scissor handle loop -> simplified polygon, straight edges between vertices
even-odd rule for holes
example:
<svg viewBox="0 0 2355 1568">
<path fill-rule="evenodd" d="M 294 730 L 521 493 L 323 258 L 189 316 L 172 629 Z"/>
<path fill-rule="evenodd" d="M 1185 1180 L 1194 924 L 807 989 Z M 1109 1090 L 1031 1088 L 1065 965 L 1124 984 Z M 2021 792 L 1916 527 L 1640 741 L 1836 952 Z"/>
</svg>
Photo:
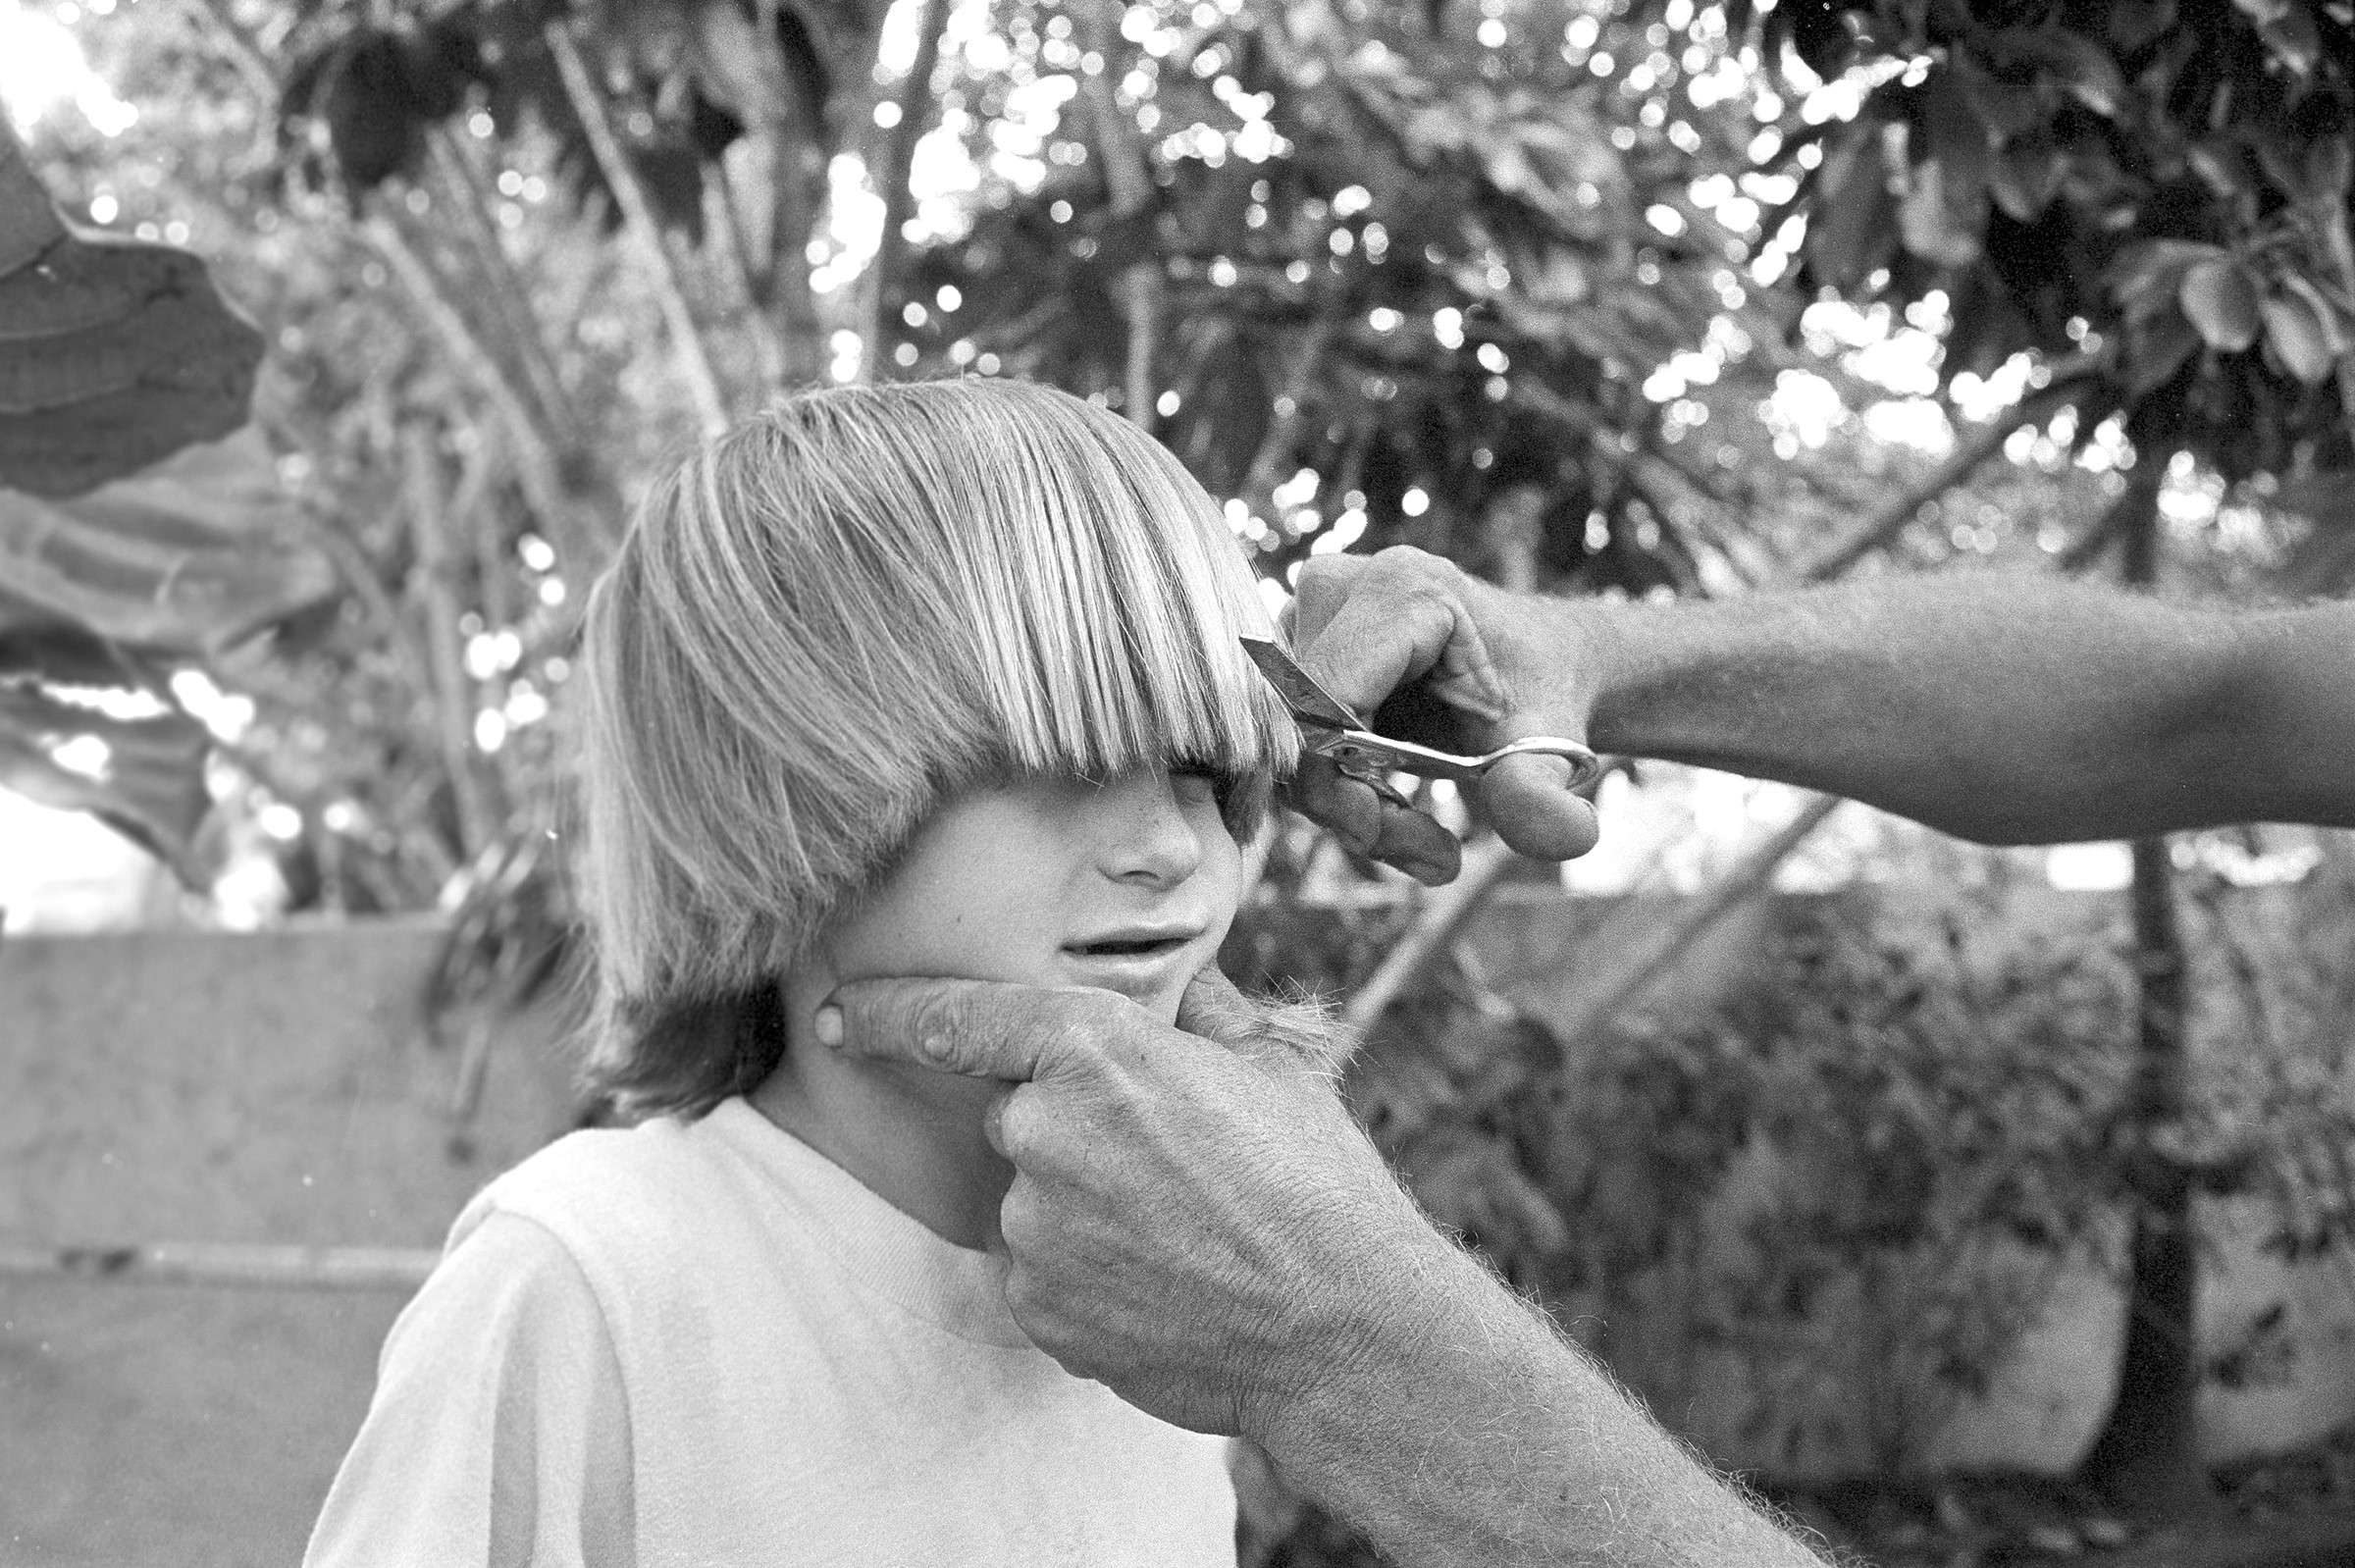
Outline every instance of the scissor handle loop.
<svg viewBox="0 0 2355 1568">
<path fill-rule="evenodd" d="M 1478 771 L 1484 773 L 1503 758 L 1519 755 L 1544 755 L 1561 758 L 1571 765 L 1572 774 L 1567 787 L 1575 790 L 1591 782 L 1600 771 L 1599 760 L 1592 749 L 1580 743 L 1559 737 L 1534 736 L 1517 739 L 1476 759 Z"/>
<path fill-rule="evenodd" d="M 1365 731 L 1344 731 L 1315 747 L 1347 773 L 1385 788 L 1380 775 L 1394 770 L 1461 782 L 1476 779 L 1504 758 L 1522 755 L 1556 756 L 1570 763 L 1572 774 L 1567 787 L 1575 789 L 1591 781 L 1600 769 L 1594 751 L 1578 742 L 1551 736 L 1523 737 L 1483 756 L 1466 757 Z"/>
</svg>

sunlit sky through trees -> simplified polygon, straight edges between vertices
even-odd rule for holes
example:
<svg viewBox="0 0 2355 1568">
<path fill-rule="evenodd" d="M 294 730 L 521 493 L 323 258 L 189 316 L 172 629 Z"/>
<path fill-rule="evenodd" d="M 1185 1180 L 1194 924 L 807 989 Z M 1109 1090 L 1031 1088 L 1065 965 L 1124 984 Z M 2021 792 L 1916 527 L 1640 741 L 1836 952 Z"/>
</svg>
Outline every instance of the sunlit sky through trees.
<svg viewBox="0 0 2355 1568">
<path fill-rule="evenodd" d="M 1053 164 L 1085 158 L 1083 145 L 1058 136 L 1064 110 L 1077 90 L 1073 73 L 1102 62 L 1083 55 L 1061 16 L 1041 29 L 998 26 L 990 0 L 957 0 L 943 41 L 969 75 L 1002 81 L 1002 103 L 979 160 L 969 142 L 974 121 L 960 87 L 943 95 L 938 122 L 919 141 L 910 181 L 917 202 L 908 232 L 919 244 L 959 238 L 993 183 L 1032 192 Z M 1852 410 L 1829 380 L 1802 370 L 1784 370 L 1763 413 L 1782 456 L 1821 445 L 1845 419 L 1859 418 L 1873 438 L 1941 454 L 1954 438 L 1935 392 L 1945 309 L 1939 295 L 1899 316 L 1885 307 L 1860 309 L 1831 297 L 1810 304 L 1801 322 L 1806 346 L 1887 396 Z M 1771 70 L 1750 50 L 1728 51 L 1714 8 L 1670 7 L 1645 59 L 1621 61 L 1592 49 L 1600 29 L 1592 15 L 1573 20 L 1553 46 L 1600 78 L 1617 75 L 1642 123 L 1653 126 L 1674 112 L 1680 94 L 1699 109 L 1747 98 L 1760 122 L 1781 120 L 1793 100 L 1804 124 L 1854 117 L 1875 74 L 1864 67 L 1825 83 L 1790 53 Z M 20 131 L 36 139 L 45 119 L 75 114 L 108 137 L 131 128 L 138 113 L 92 71 L 75 35 L 87 14 L 110 15 L 119 0 L 71 0 L 49 7 L 0 0 L 0 92 Z M 1686 191 L 1694 211 L 1708 215 L 1751 258 L 1723 275 L 1726 289 L 1769 286 L 1783 275 L 1804 236 L 1804 218 L 1761 234 L 1760 213 L 1792 196 L 1791 176 L 1753 171 L 1697 177 Z M 1139 69 L 1120 82 L 1118 98 L 1160 142 L 1161 157 L 1256 162 L 1280 149 L 1263 102 L 1238 88 L 1218 94 L 1234 113 L 1230 125 L 1163 125 L 1154 104 L 1154 78 Z M 826 294 L 850 285 L 874 254 L 883 206 L 858 157 L 844 154 L 831 169 L 832 218 L 810 257 L 815 288 Z M 1710 385 L 1749 344 L 1731 317 L 1721 317 L 1697 346 L 1652 369 L 1643 390 L 1655 403 L 1678 404 L 1692 388 Z M 2033 370 L 2024 354 L 1986 379 L 1962 374 L 1950 389 L 1954 405 L 1967 420 L 1986 420 L 2019 397 Z M 1151 61 L 1176 49 L 1185 18 L 1178 7 L 1138 5 L 1126 11 L 1122 31 Z M 878 74 L 904 75 L 915 58 L 920 0 L 897 0 L 885 28 Z M 1485 0 L 1481 41 L 1501 50 L 1543 47 L 1542 40 L 1512 36 L 1497 0 Z M 520 203 L 551 199 L 547 180 L 510 170 L 500 176 L 500 191 Z M 100 189 L 71 216 L 102 229 L 118 222 L 119 199 Z M 2115 429 L 2100 433 L 2079 459 L 2097 470 L 2117 464 L 2124 445 Z M 1673 206 L 1657 204 L 1646 216 L 1664 236 L 1682 236 L 1692 220 Z M 838 376 L 856 377 L 864 348 L 852 333 L 836 343 Z M 1749 151 L 1761 164 L 1779 150 L 1780 134 L 1767 128 Z M 141 236 L 185 240 L 167 221 L 140 224 Z M 478 112 L 474 132 L 488 139 L 492 122 Z M 1450 324 L 1435 318 L 1429 329 L 1444 337 Z"/>
<path fill-rule="evenodd" d="M 1757 348 L 1737 313 L 1751 296 L 1784 282 L 1805 235 L 1805 219 L 1767 220 L 1797 187 L 1777 164 L 1786 127 L 1852 119 L 1875 81 L 1923 67 L 1888 62 L 1823 81 L 1789 52 L 1773 63 L 1731 41 L 1718 9 L 1672 3 L 1643 36 L 1644 52 L 1609 53 L 1601 13 L 1479 0 L 1478 43 L 1503 56 L 1548 49 L 1618 96 L 1611 138 L 1624 152 L 1643 126 L 1688 153 L 1701 144 L 1683 115 L 1747 111 L 1757 127 L 1746 170 L 1708 169 L 1643 215 L 1659 236 L 1717 244 L 1724 259 L 1713 281 L 1723 312 L 1692 332 L 1692 346 L 1639 372 L 1643 396 L 1663 411 L 1666 439 L 1683 440 L 1711 418 L 1701 394 Z M 957 241 L 988 205 L 1037 191 L 1057 166 L 1083 164 L 1089 148 L 1063 127 L 1084 76 L 1109 69 L 1054 11 L 955 0 L 943 37 L 937 121 L 916 147 L 907 238 L 920 246 Z M 1856 306 L 1826 293 L 1799 314 L 1797 340 L 1825 373 L 1796 365 L 1778 370 L 1755 412 L 1777 457 L 1794 461 L 1845 435 L 1935 458 L 1954 446 L 1955 423 L 1992 420 L 2044 373 L 2023 353 L 1985 377 L 1962 375 L 1939 387 L 1948 300 L 1934 292 L 1906 309 Z M 1163 162 L 1259 163 L 1287 150 L 1269 118 L 1273 103 L 1224 73 L 1219 51 L 1183 48 L 1187 34 L 1234 13 L 1240 0 L 1128 7 L 1120 32 L 1138 52 L 1113 94 Z M 131 131 L 140 113 L 91 69 L 80 33 L 141 0 L 71 0 L 51 6 L 0 0 L 0 97 L 41 167 L 43 133 L 76 119 L 105 138 Z M 1615 826 L 1602 851 L 1567 876 L 1580 888 L 1620 886 L 1664 855 L 1678 883 L 1700 882 L 1730 846 L 1790 814 L 1791 795 L 1772 786 L 1701 778 L 1686 789 L 1607 800 Z M 875 253 L 885 205 L 858 157 L 845 153 L 829 169 L 830 216 L 806 258 L 820 296 L 850 288 Z M 92 840 L 12 801 L 0 824 L 12 883 L 0 889 L 19 924 L 42 878 L 71 877 L 93 862 Z M 2005 450 L 2024 470 L 2109 473 L 2133 460 L 2115 420 L 2081 441 L 2067 411 L 2048 431 L 2021 430 Z M 169 212 L 133 211 L 124 192 L 106 183 L 55 192 L 78 224 L 186 244 L 189 225 Z M 2232 497 L 2185 461 L 2171 467 L 2162 506 L 2179 528 L 2231 524 Z M 896 0 L 875 68 L 881 85 L 905 76 L 916 60 L 921 0 Z M 566 199 L 541 169 L 503 167 L 496 176 L 502 225 L 520 227 L 530 206 Z M 1165 116 L 1157 99 L 1164 65 L 1198 76 L 1225 113 L 1219 123 Z M 1827 835 L 1824 848 L 1793 863 L 1799 880 L 1836 880 L 1869 853 L 1874 834 Z M 1366 324 L 1377 333 L 1423 333 L 1443 347 L 1464 345 L 1463 312 L 1449 307 L 1414 322 L 1384 306 Z M 2123 859 L 2103 850 L 2057 854 L 2056 878 L 2091 886 L 2120 880 Z M 486 710 L 476 740 L 492 751 L 509 727 L 539 722 L 547 700 L 526 690 L 522 708 Z M 478 678 L 512 667 L 502 629 L 482 627 L 466 650 Z M 833 333 L 832 374 L 855 380 L 874 346 L 847 328 Z M 1345 548 L 1365 522 L 1338 508 L 1308 525 L 1326 530 L 1316 548 Z M 1354 231 L 1342 226 L 1369 197 L 1352 186 L 1332 201 L 1335 252 Z M 907 307 L 909 327 L 956 313 L 955 288 Z M 498 147 L 490 114 L 475 110 L 465 130 Z M 1957 550 L 1989 549 L 1958 520 Z M 879 126 L 900 111 L 887 93 L 875 107 Z M 1297 499 L 1314 496 L 1317 476 L 1304 471 Z M 1236 501 L 1237 530 L 1261 523 Z"/>
</svg>

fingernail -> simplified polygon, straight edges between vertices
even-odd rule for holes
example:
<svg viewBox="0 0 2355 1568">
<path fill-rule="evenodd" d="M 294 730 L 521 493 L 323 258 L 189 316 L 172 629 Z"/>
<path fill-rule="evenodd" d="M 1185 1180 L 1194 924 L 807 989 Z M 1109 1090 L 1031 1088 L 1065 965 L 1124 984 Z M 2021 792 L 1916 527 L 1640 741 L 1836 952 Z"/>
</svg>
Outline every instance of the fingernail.
<svg viewBox="0 0 2355 1568">
<path fill-rule="evenodd" d="M 814 1017 L 812 1032 L 819 1043 L 829 1048 L 840 1048 L 845 1035 L 845 1026 L 842 1012 L 838 1007 L 827 1005 L 819 1008 Z"/>
</svg>

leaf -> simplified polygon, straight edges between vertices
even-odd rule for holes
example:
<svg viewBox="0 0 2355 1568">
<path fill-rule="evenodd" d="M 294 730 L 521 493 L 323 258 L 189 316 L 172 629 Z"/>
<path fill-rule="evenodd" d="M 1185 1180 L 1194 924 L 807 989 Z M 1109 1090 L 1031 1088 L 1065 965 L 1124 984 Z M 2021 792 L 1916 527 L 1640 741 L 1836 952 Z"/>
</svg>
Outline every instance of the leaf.
<svg viewBox="0 0 2355 1568">
<path fill-rule="evenodd" d="M 73 499 L 55 500 L 0 490 L 0 636 L 26 628 L 76 626 L 131 647 L 183 655 L 216 653 L 335 595 L 338 581 L 326 555 L 302 537 L 299 513 L 281 486 L 259 432 L 249 428 L 228 442 L 189 447 L 145 472 Z"/>
<path fill-rule="evenodd" d="M 2203 340 L 2197 330 L 2181 315 L 2171 311 L 2139 329 L 2128 332 L 2126 360 L 2128 403 L 2138 403 L 2173 379 L 2184 364 L 2200 347 Z"/>
<path fill-rule="evenodd" d="M 2230 200 L 2255 195 L 2256 184 L 2244 151 L 2236 142 L 2226 138 L 2212 138 L 2189 147 L 2186 157 L 2193 170 L 2215 194 Z"/>
<path fill-rule="evenodd" d="M 2331 354 L 2335 356 L 2355 350 L 2355 322 L 2350 322 L 2344 309 L 2331 300 L 2317 284 L 2305 276 L 2293 273 L 2279 279 L 2282 286 L 2296 294 L 2312 309 Z"/>
<path fill-rule="evenodd" d="M 2351 513 L 2350 498 L 2355 497 L 2355 470 L 2327 470 L 2317 469 L 2301 475 L 2293 473 L 2282 477 L 2275 497 L 2276 504 L 2321 523 L 2341 526 L 2355 520 Z"/>
<path fill-rule="evenodd" d="M 1966 189 L 1975 194 L 1984 188 L 1997 142 L 1996 132 L 1977 115 L 1966 94 L 1948 72 L 1934 76 L 1925 88 L 1919 125 L 1928 144 L 1922 149 L 1925 158 L 1936 160 L 1943 171 L 1950 200 L 1956 192 Z"/>
<path fill-rule="evenodd" d="M 202 768 L 211 742 L 202 725 L 175 709 L 149 717 L 122 718 L 61 699 L 35 685 L 0 681 L 0 785 L 53 809 L 90 812 L 157 856 L 189 883 L 197 880 L 192 841 L 209 806 Z"/>
<path fill-rule="evenodd" d="M 2270 53 L 2294 75 L 2302 78 L 2311 77 L 2321 55 L 2322 43 L 2312 16 L 2301 6 L 2284 6 L 2280 18 L 2261 23 L 2259 29 Z"/>
<path fill-rule="evenodd" d="M 66 237 L 65 228 L 46 192 L 25 158 L 21 144 L 15 140 L 12 128 L 0 127 L 0 276 L 12 275 L 34 261 L 41 253 Z"/>
<path fill-rule="evenodd" d="M 1815 209 L 1802 247 L 1810 270 L 1818 280 L 1845 290 L 1868 275 L 1884 251 L 1889 237 L 1892 199 L 1887 187 L 1886 169 L 1878 127 L 1856 123 L 1841 141 L 1829 150 L 1817 173 Z"/>
<path fill-rule="evenodd" d="M 63 225 L 10 129 L 0 125 L 0 484 L 53 497 L 75 495 L 146 466 L 190 443 L 221 438 L 243 423 L 264 340 L 221 300 L 198 257 L 164 245 L 82 236 Z"/>
<path fill-rule="evenodd" d="M 2155 238 L 2126 246 L 2112 265 L 2106 279 L 2106 290 L 2120 302 L 2121 314 L 2129 324 L 2142 322 L 2170 307 L 2177 297 L 2184 276 L 2192 266 L 2226 256 L 2221 247 L 2201 242 Z"/>
<path fill-rule="evenodd" d="M 2201 261 L 2185 272 L 2177 296 L 2183 312 L 2211 347 L 2225 351 L 2243 351 L 2255 343 L 2262 326 L 2255 284 L 2238 262 L 2227 256 Z"/>
<path fill-rule="evenodd" d="M 2355 145 L 2346 134 L 2318 137 L 2308 150 L 2305 163 L 2306 186 L 2310 198 L 2323 203 L 2333 199 L 2344 202 L 2355 183 Z"/>
<path fill-rule="evenodd" d="M 2330 377 L 2335 356 L 2321 320 L 2304 300 L 2293 293 L 2278 293 L 2267 297 L 2261 304 L 2266 341 L 2288 373 L 2307 386 L 2317 386 Z"/>
<path fill-rule="evenodd" d="M 368 191 L 395 174 L 413 173 L 423 152 L 425 128 L 461 108 L 470 81 L 486 76 L 477 19 L 460 9 L 430 24 L 401 18 L 391 28 L 363 23 L 291 64 L 280 104 L 282 122 L 309 117 L 324 127 L 340 176 L 354 191 Z"/>
<path fill-rule="evenodd" d="M 2113 0 L 2108 7 L 2107 23 L 2110 38 L 2121 54 L 2129 55 L 2175 25 L 2177 18 L 2176 0 Z"/>
<path fill-rule="evenodd" d="M 792 89 L 781 55 L 754 25 L 753 14 L 731 0 L 702 0 L 688 7 L 688 27 L 700 81 L 713 100 L 747 126 L 769 126 L 785 121 L 792 112 Z"/>
<path fill-rule="evenodd" d="M 2089 108 L 2106 118 L 2116 118 L 2127 95 L 2126 83 L 2115 58 L 2100 44 L 2083 34 L 2057 28 L 2037 39 L 2033 52 L 2050 62 L 2068 92 Z"/>
<path fill-rule="evenodd" d="M 1807 69 L 1826 81 L 1836 79 L 1843 72 L 1855 50 L 1855 41 L 1845 22 L 1844 8 L 1827 0 L 1791 0 L 1779 9 L 1786 20 L 1793 48 Z"/>
<path fill-rule="evenodd" d="M 2294 200 L 2305 200 L 2308 195 L 2305 158 L 2310 146 L 2305 139 L 2288 135 L 2267 126 L 2248 133 L 2262 171 L 2275 185 Z"/>
<path fill-rule="evenodd" d="M 1954 75 L 1968 105 L 1997 142 L 2009 142 L 2012 138 L 2046 124 L 2050 111 L 2043 95 L 2036 87 L 1998 80 L 1975 67 L 1959 63 Z"/>
<path fill-rule="evenodd" d="M 123 686 L 132 681 L 135 675 L 125 654 L 103 640 L 78 627 L 53 626 L 0 631 L 0 681 L 36 679 L 51 685 L 103 688 Z"/>
<path fill-rule="evenodd" d="M 1949 196 L 1949 180 L 1941 160 L 1931 158 L 1915 171 L 1913 187 L 1900 206 L 1899 221 L 1904 244 L 1910 253 L 1943 266 L 1965 267 L 1977 261 L 1982 252 L 1979 225 L 1985 220 L 1982 195 L 1976 223 L 1968 213 L 1959 211 Z"/>
<path fill-rule="evenodd" d="M 2037 221 L 2059 191 L 2066 173 L 2066 160 L 2043 133 L 2037 132 L 2014 140 L 1989 166 L 1987 187 L 1995 202 L 2013 221 L 2026 225 Z"/>
</svg>

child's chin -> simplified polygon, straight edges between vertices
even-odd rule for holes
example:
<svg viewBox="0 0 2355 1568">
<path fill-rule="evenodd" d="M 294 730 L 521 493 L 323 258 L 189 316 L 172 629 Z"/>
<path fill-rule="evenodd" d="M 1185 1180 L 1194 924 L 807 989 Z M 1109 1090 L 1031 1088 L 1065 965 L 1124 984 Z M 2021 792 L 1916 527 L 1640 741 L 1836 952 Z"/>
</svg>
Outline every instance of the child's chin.
<svg viewBox="0 0 2355 1568">
<path fill-rule="evenodd" d="M 1120 996 L 1134 1003 L 1156 1021 L 1172 1027 L 1176 1024 L 1184 988 L 1179 985 L 1146 992 L 1140 995 L 1125 989 L 1107 986 L 1086 987 L 1109 995 Z"/>
</svg>

